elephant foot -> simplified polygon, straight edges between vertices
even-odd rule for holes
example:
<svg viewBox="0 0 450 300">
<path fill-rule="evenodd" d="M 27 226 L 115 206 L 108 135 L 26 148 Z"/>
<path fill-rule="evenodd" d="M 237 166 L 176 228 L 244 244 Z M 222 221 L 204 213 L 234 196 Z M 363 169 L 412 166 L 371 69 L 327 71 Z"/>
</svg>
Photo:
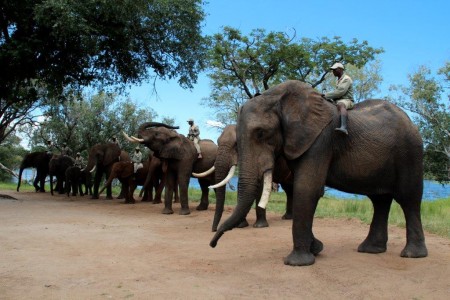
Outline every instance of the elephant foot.
<svg viewBox="0 0 450 300">
<path fill-rule="evenodd" d="M 93 195 L 92 194 L 91 199 L 99 199 L 99 196 L 97 195 L 98 196 L 94 195 Z"/>
<path fill-rule="evenodd" d="M 254 223 L 253 227 L 256 228 L 260 228 L 269 227 L 269 225 L 266 219 L 262 220 L 258 220 Z"/>
<path fill-rule="evenodd" d="M 315 260 L 315 256 L 311 253 L 298 250 L 294 249 L 284 260 L 284 264 L 286 265 L 295 266 L 305 266 L 314 264 Z"/>
<path fill-rule="evenodd" d="M 181 208 L 180 212 L 178 213 L 181 215 L 189 215 L 190 213 L 190 209 L 188 208 Z"/>
<path fill-rule="evenodd" d="M 126 200 L 125 199 L 124 204 L 135 204 L 135 200 L 134 199 L 132 200 Z"/>
<path fill-rule="evenodd" d="M 113 200 L 113 197 L 111 196 L 106 196 L 105 199 L 108 200 Z"/>
<path fill-rule="evenodd" d="M 423 242 L 416 244 L 410 243 L 409 242 L 401 252 L 400 256 L 402 257 L 409 258 L 417 258 L 426 257 L 428 254 L 428 252 L 424 242 Z"/>
<path fill-rule="evenodd" d="M 124 199 L 124 197 L 120 195 L 115 199 Z"/>
<path fill-rule="evenodd" d="M 386 246 L 386 242 L 371 242 L 370 240 L 366 239 L 359 245 L 357 250 L 358 252 L 367 253 L 377 254 L 378 253 L 382 253 L 386 252 L 387 247 Z"/>
<path fill-rule="evenodd" d="M 209 209 L 208 208 L 208 204 L 202 203 L 200 203 L 196 208 L 196 210 L 200 211 L 205 210 Z"/>
<path fill-rule="evenodd" d="M 173 214 L 174 213 L 172 209 L 170 208 L 164 208 L 162 212 L 162 214 Z"/>
<path fill-rule="evenodd" d="M 154 201 L 151 203 L 155 204 L 159 204 L 163 202 L 160 200 L 153 200 Z"/>
<path fill-rule="evenodd" d="M 141 202 L 151 202 L 151 200 L 147 198 L 143 198 L 142 200 L 141 198 Z"/>
<path fill-rule="evenodd" d="M 283 220 L 292 220 L 292 214 L 289 213 L 285 213 L 282 217 Z"/>
<path fill-rule="evenodd" d="M 180 203 L 180 199 L 175 199 L 173 203 Z"/>
<path fill-rule="evenodd" d="M 249 226 L 249 224 L 247 220 L 245 219 L 236 227 L 239 228 L 244 228 Z"/>
<path fill-rule="evenodd" d="M 315 238 L 314 237 L 312 244 L 311 242 L 310 252 L 314 255 L 316 256 L 317 255 L 323 250 L 323 243 L 319 240 Z"/>
</svg>

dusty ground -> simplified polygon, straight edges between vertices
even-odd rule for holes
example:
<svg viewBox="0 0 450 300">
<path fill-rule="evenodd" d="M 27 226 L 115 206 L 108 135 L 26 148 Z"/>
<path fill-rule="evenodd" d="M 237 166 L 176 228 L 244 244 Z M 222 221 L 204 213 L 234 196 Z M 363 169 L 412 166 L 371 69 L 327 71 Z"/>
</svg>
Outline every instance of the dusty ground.
<svg viewBox="0 0 450 300">
<path fill-rule="evenodd" d="M 312 267 L 291 267 L 283 265 L 283 257 L 287 255 L 292 247 L 290 221 L 282 221 L 279 215 L 271 214 L 268 218 L 271 227 L 263 229 L 236 229 L 224 235 L 215 249 L 208 247 L 213 234 L 210 230 L 214 208 L 201 212 L 195 211 L 191 203 L 192 214 L 188 216 L 178 216 L 178 204 L 174 205 L 175 215 L 161 215 L 162 206 L 139 202 L 134 205 L 124 205 L 118 200 L 94 200 L 28 192 L 1 191 L 19 200 L 0 199 L 0 299 L 274 299 L 449 299 L 450 291 L 450 240 L 430 234 L 425 235 L 430 256 L 423 259 L 403 259 L 399 254 L 405 243 L 405 229 L 390 227 L 388 252 L 378 255 L 360 254 L 355 249 L 368 233 L 368 226 L 356 220 L 316 219 L 315 224 L 315 235 L 324 242 L 325 247 Z M 251 212 L 250 221 L 254 221 L 254 212 Z"/>
</svg>

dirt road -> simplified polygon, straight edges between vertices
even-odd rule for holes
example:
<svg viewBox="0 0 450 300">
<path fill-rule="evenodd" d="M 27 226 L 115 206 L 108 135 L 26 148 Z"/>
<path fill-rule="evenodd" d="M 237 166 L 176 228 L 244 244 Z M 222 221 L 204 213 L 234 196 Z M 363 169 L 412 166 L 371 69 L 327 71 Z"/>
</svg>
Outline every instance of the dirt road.
<svg viewBox="0 0 450 300">
<path fill-rule="evenodd" d="M 283 265 L 283 259 L 292 248 L 290 221 L 282 221 L 280 215 L 272 214 L 268 216 L 270 227 L 263 229 L 236 229 L 224 235 L 215 249 L 208 247 L 213 234 L 210 229 L 213 216 L 213 206 L 207 211 L 197 212 L 191 203 L 191 215 L 178 216 L 179 205 L 174 204 L 175 215 L 161 215 L 162 204 L 138 203 L 134 205 L 124 205 L 118 200 L 96 200 L 27 192 L 1 191 L 19 200 L 0 199 L 0 299 L 395 299 L 448 299 L 450 292 L 450 240 L 426 233 L 429 257 L 422 259 L 403 259 L 399 254 L 405 243 L 405 229 L 390 227 L 387 253 L 375 255 L 357 253 L 356 248 L 368 233 L 368 226 L 356 220 L 315 219 L 314 235 L 323 242 L 325 247 L 312 267 L 292 267 Z M 249 214 L 249 221 L 254 222 L 254 211 Z M 228 209 L 227 216 L 232 212 Z"/>
</svg>

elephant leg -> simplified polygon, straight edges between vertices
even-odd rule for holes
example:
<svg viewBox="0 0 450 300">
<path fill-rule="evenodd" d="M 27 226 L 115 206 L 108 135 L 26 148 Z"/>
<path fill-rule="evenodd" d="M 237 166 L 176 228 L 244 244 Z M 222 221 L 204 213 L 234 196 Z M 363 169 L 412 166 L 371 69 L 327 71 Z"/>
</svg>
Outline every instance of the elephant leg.
<svg viewBox="0 0 450 300">
<path fill-rule="evenodd" d="M 260 228 L 269 227 L 269 225 L 266 218 L 266 209 L 261 208 L 258 206 L 258 202 L 260 201 L 256 201 L 256 209 L 255 207 L 256 213 L 256 221 L 253 226 L 255 228 Z"/>
<path fill-rule="evenodd" d="M 286 194 L 286 211 L 284 215 L 282 217 L 283 220 L 291 220 L 292 218 L 292 211 L 293 193 L 293 186 L 290 184 L 286 184 L 288 185 L 281 184 L 282 187 Z"/>
<path fill-rule="evenodd" d="M 371 199 L 374 209 L 373 218 L 370 227 L 368 235 L 364 241 L 360 244 L 358 248 L 358 252 L 371 253 L 382 253 L 386 251 L 386 247 L 388 239 L 388 218 L 391 205 L 393 200 L 392 195 L 370 195 L 369 198 Z"/>
<path fill-rule="evenodd" d="M 202 193 L 200 203 L 196 208 L 196 210 L 207 210 L 209 205 L 209 198 L 208 200 L 209 193 L 209 189 L 208 187 L 210 184 L 209 180 L 207 180 L 199 178 L 198 180 L 201 188 Z"/>
<path fill-rule="evenodd" d="M 416 196 L 422 194 L 415 191 L 414 192 L 414 188 L 411 188 L 408 193 L 407 197 L 397 197 L 396 200 L 400 205 L 404 213 L 406 222 L 406 244 L 400 255 L 402 257 L 415 258 L 426 257 L 428 254 L 427 248 L 425 244 L 425 239 L 422 226 L 420 212 L 421 196 Z"/>
<path fill-rule="evenodd" d="M 285 258 L 284 263 L 287 265 L 297 266 L 312 265 L 315 261 L 315 256 L 323 249 L 323 245 L 319 240 L 315 238 L 312 231 L 313 219 L 317 204 L 322 194 L 324 184 L 327 170 L 326 165 L 312 158 L 298 162 L 300 165 L 295 168 L 296 172 L 294 176 L 294 195 L 297 195 L 296 200 L 293 204 L 293 218 L 292 231 L 294 247 L 291 253 Z M 315 170 L 315 176 L 312 178 L 308 170 Z"/>
<path fill-rule="evenodd" d="M 190 213 L 190 209 L 188 203 L 188 193 L 189 177 L 187 177 L 183 180 L 182 181 L 179 177 L 178 180 L 179 188 L 181 209 L 179 213 L 181 215 L 189 215 Z M 173 190 L 170 192 L 173 193 Z M 174 187 L 176 188 L 176 184 Z"/>
<path fill-rule="evenodd" d="M 35 187 L 35 191 L 38 192 L 40 190 L 40 186 L 38 185 L 38 181 L 39 182 L 41 178 L 40 177 L 40 173 L 38 172 L 37 171 L 36 176 L 33 182 L 33 186 Z"/>
<path fill-rule="evenodd" d="M 129 179 L 127 183 L 124 182 L 122 185 L 124 192 L 127 196 L 126 197 L 125 203 L 130 204 L 134 204 L 135 202 L 134 195 L 134 191 L 136 187 L 136 186 L 132 179 Z"/>
<path fill-rule="evenodd" d="M 175 179 L 175 175 L 173 174 L 167 174 L 166 178 L 165 187 L 164 204 L 165 206 L 162 212 L 164 214 L 173 214 L 172 204 L 173 188 L 174 185 L 176 180 Z"/>
<path fill-rule="evenodd" d="M 164 190 L 165 182 L 166 180 L 162 178 L 155 186 L 155 196 L 153 200 L 153 204 L 158 204 L 162 202 L 161 199 L 163 188 Z"/>
<path fill-rule="evenodd" d="M 98 168 L 97 168 L 96 172 L 95 172 L 93 190 L 93 195 L 92 193 L 91 199 L 99 199 L 99 195 L 98 194 L 99 190 L 100 182 L 103 176 L 103 172 Z"/>
</svg>

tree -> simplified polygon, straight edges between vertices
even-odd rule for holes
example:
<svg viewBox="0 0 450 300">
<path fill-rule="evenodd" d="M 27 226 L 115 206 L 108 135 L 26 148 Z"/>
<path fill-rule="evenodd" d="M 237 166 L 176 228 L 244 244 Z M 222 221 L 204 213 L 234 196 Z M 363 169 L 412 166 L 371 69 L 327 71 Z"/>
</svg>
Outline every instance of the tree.
<svg viewBox="0 0 450 300">
<path fill-rule="evenodd" d="M 30 111 L 43 104 L 43 99 L 59 99 L 60 103 L 66 100 L 67 92 L 91 85 L 120 88 L 158 77 L 164 79 L 178 78 L 178 82 L 182 87 L 191 88 L 197 79 L 197 75 L 202 68 L 204 44 L 200 26 L 205 16 L 201 6 L 203 0 L 112 0 L 108 1 L 86 0 L 71 1 L 67 0 L 28 0 L 14 1 L 2 0 L 0 4 L 0 83 L 0 144 L 18 126 L 30 120 Z"/>
<path fill-rule="evenodd" d="M 430 69 L 422 65 L 418 71 L 408 76 L 409 82 L 409 86 L 392 86 L 391 91 L 401 93 L 397 96 L 391 96 L 391 100 L 405 109 L 413 113 L 414 119 L 419 128 L 421 134 L 424 141 L 424 170 L 427 175 L 441 182 L 450 182 L 450 96 L 449 91 L 450 75 L 450 62 L 447 62 L 434 76 Z M 442 78 L 435 77 L 437 75 L 442 76 Z"/>
<path fill-rule="evenodd" d="M 132 152 L 135 146 L 125 142 L 122 138 L 122 130 L 128 133 L 135 133 L 141 123 L 153 120 L 157 115 L 151 108 L 140 107 L 130 99 L 121 99 L 113 93 L 100 92 L 91 96 L 84 96 L 82 100 L 68 101 L 61 104 L 53 103 L 44 113 L 45 119 L 40 123 L 29 130 L 33 148 L 43 144 L 47 139 L 51 139 L 58 149 L 64 142 L 72 149 L 73 153 L 87 151 L 95 144 L 108 142 L 115 135 L 121 143 L 121 148 L 129 153 Z"/>
<path fill-rule="evenodd" d="M 5 141 L 0 149 L 0 182 L 10 181 L 13 176 L 10 172 L 2 168 L 1 165 L 12 171 L 18 169 L 23 158 L 27 151 L 20 145 L 21 139 L 14 134 L 10 134 Z"/>
<path fill-rule="evenodd" d="M 297 79 L 311 84 L 315 88 L 324 81 L 331 65 L 337 61 L 354 65 L 358 69 L 373 59 L 384 50 L 370 47 L 366 41 L 360 43 L 355 39 L 345 44 L 339 36 L 331 39 L 325 37 L 315 40 L 304 37 L 295 43 L 294 37 L 288 37 L 284 32 L 267 32 L 263 29 L 255 29 L 247 36 L 243 35 L 239 30 L 226 26 L 222 32 L 208 38 L 209 49 L 207 65 L 210 71 L 208 75 L 212 83 L 212 91 L 210 96 L 203 101 L 205 105 L 215 109 L 219 119 L 223 119 L 226 123 L 235 122 L 236 109 L 246 100 L 278 83 L 290 79 Z"/>
</svg>

